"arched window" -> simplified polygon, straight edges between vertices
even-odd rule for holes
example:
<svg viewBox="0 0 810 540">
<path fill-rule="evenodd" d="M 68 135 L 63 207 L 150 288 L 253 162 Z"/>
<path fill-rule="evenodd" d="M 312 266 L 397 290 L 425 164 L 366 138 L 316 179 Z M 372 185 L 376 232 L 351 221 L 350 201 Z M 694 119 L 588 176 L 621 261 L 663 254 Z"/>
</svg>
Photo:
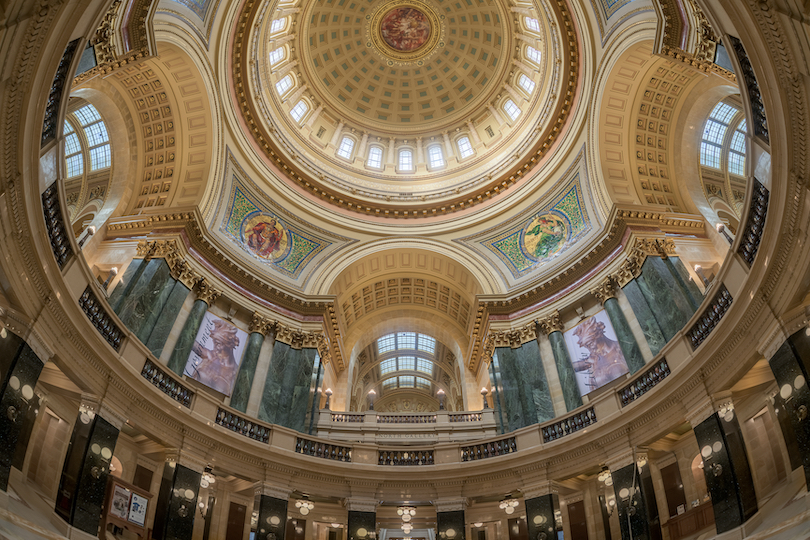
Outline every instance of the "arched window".
<svg viewBox="0 0 810 540">
<path fill-rule="evenodd" d="M 277 19 L 273 20 L 271 24 L 270 33 L 273 34 L 278 32 L 284 29 L 286 25 L 286 18 Z"/>
<path fill-rule="evenodd" d="M 457 146 L 462 160 L 473 155 L 474 153 L 469 137 L 465 136 L 461 136 L 457 141 Z"/>
<path fill-rule="evenodd" d="M 269 56 L 270 65 L 273 66 L 277 64 L 282 60 L 283 60 L 285 56 L 285 52 L 284 47 L 279 47 L 271 52 Z"/>
<path fill-rule="evenodd" d="M 352 138 L 348 136 L 344 136 L 341 142 L 337 151 L 337 155 L 345 159 L 351 159 L 352 153 L 354 146 L 355 142 Z"/>
<path fill-rule="evenodd" d="M 521 88 L 527 92 L 528 94 L 532 93 L 535 87 L 535 82 L 527 76 L 521 72 L 520 78 L 519 76 L 518 82 Z"/>
<path fill-rule="evenodd" d="M 369 150 L 367 162 L 367 167 L 378 169 L 382 168 L 382 159 L 383 153 L 382 149 L 378 146 L 371 146 Z"/>
<path fill-rule="evenodd" d="M 433 145 L 428 148 L 429 166 L 432 168 L 438 168 L 444 166 L 445 162 L 442 149 L 440 145 Z"/>
<path fill-rule="evenodd" d="M 67 177 L 69 178 L 81 175 L 84 171 L 84 164 L 81 144 L 78 136 L 71 124 L 67 120 L 64 124 L 65 142 L 66 170 Z"/>
<path fill-rule="evenodd" d="M 300 100 L 293 108 L 290 113 L 293 119 L 299 124 L 310 107 L 307 104 L 304 100 Z"/>
<path fill-rule="evenodd" d="M 404 172 L 413 170 L 413 154 L 412 150 L 408 149 L 403 149 L 399 151 L 398 160 L 398 170 Z"/>
<path fill-rule="evenodd" d="M 746 144 L 746 138 L 747 124 L 745 119 L 738 126 L 733 134 L 729 150 L 728 165 L 729 173 L 734 175 L 741 176 L 745 176 Z"/>
<path fill-rule="evenodd" d="M 730 123 L 732 119 L 740 110 L 726 103 L 720 102 L 715 107 L 710 114 L 709 118 L 706 122 L 701 143 L 700 156 L 701 165 L 712 168 L 720 169 L 721 165 L 722 146 Z"/>
<path fill-rule="evenodd" d="M 526 26 L 528 30 L 536 32 L 540 32 L 540 26 L 538 20 L 534 18 L 529 17 L 525 17 L 524 20 Z"/>
<path fill-rule="evenodd" d="M 520 108 L 516 105 L 512 99 L 507 99 L 503 105 L 503 109 L 508 115 L 511 119 L 513 121 L 517 119 L 521 113 Z"/>
<path fill-rule="evenodd" d="M 531 46 L 527 46 L 526 51 L 526 55 L 528 59 L 538 65 L 540 65 L 541 59 L 541 53 L 537 50 Z"/>
<path fill-rule="evenodd" d="M 287 75 L 280 80 L 275 84 L 276 89 L 279 96 L 283 96 L 293 85 L 293 80 L 291 75 Z"/>
<path fill-rule="evenodd" d="M 90 171 L 94 171 L 109 167 L 111 164 L 111 157 L 109 141 L 109 137 L 106 126 L 98 112 L 93 106 L 88 104 L 82 107 L 73 113 L 73 117 L 77 120 L 83 130 L 88 148 L 90 160 Z"/>
</svg>

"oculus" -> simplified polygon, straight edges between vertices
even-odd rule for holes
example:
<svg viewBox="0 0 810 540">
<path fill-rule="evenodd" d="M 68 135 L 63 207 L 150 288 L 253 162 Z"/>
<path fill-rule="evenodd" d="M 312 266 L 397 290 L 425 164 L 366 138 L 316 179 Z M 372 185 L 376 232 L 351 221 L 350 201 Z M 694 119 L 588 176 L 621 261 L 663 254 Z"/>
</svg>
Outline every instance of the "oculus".
<svg viewBox="0 0 810 540">
<path fill-rule="evenodd" d="M 426 15 L 418 9 L 406 6 L 393 9 L 384 15 L 380 24 L 380 33 L 383 39 L 389 46 L 398 51 L 405 52 L 415 51 L 425 44 L 431 34 L 431 25 Z"/>
</svg>

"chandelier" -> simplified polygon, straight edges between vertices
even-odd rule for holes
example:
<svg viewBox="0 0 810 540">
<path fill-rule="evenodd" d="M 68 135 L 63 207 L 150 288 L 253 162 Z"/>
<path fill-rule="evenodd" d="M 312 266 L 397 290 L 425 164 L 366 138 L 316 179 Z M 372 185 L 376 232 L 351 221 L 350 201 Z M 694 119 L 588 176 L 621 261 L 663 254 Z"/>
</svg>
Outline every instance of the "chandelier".
<svg viewBox="0 0 810 540">
<path fill-rule="evenodd" d="M 598 481 L 602 482 L 608 487 L 613 485 L 613 481 L 612 476 L 610 470 L 605 468 L 601 471 L 597 477 Z"/>
<path fill-rule="evenodd" d="M 299 512 L 303 515 L 309 515 L 310 511 L 314 509 L 314 504 L 310 501 L 306 499 L 296 500 L 295 506 L 299 509 Z"/>
<path fill-rule="evenodd" d="M 505 499 L 500 502 L 499 507 L 504 510 L 506 514 L 510 514 L 510 515 L 514 513 L 519 504 L 518 500 L 513 498 L 508 498 L 510 499 Z"/>
<path fill-rule="evenodd" d="M 215 477 L 212 472 L 213 468 L 209 465 L 210 466 L 205 467 L 204 472 L 201 478 L 200 483 L 200 487 L 204 489 L 209 487 L 209 485 L 214 484 L 216 481 Z"/>
<path fill-rule="evenodd" d="M 415 507 L 406 506 L 402 506 L 397 509 L 397 513 L 402 519 L 403 523 L 401 527 L 404 533 L 409 535 L 413 527 L 410 522 L 415 515 L 416 511 Z"/>
</svg>

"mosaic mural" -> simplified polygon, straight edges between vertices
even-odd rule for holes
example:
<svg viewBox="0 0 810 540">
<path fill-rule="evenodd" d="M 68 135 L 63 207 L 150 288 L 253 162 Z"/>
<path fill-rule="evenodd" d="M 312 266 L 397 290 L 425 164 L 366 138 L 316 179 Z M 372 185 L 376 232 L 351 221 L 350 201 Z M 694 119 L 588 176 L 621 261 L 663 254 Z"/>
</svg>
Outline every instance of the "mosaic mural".
<svg viewBox="0 0 810 540">
<path fill-rule="evenodd" d="M 589 218 L 583 204 L 582 188 L 578 173 L 562 195 L 549 204 L 536 209 L 529 217 L 507 224 L 495 228 L 496 232 L 478 242 L 503 262 L 515 278 L 521 277 L 555 258 L 564 252 L 591 229 Z M 500 228 L 505 225 L 505 229 Z"/>
</svg>

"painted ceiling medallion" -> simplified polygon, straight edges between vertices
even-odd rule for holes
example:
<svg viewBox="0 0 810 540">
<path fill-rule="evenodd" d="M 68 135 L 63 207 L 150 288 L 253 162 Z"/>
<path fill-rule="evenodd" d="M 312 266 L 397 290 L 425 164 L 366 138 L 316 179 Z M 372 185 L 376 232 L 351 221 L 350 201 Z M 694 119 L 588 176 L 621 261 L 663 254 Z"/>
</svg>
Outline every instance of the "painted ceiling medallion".
<svg viewBox="0 0 810 540">
<path fill-rule="evenodd" d="M 388 65 L 402 65 L 413 64 L 421 66 L 426 58 L 445 45 L 442 37 L 444 33 L 443 21 L 445 17 L 439 14 L 437 9 L 422 0 L 396 0 L 378 4 L 371 13 L 366 16 L 366 46 L 374 50 L 381 55 Z"/>
</svg>

